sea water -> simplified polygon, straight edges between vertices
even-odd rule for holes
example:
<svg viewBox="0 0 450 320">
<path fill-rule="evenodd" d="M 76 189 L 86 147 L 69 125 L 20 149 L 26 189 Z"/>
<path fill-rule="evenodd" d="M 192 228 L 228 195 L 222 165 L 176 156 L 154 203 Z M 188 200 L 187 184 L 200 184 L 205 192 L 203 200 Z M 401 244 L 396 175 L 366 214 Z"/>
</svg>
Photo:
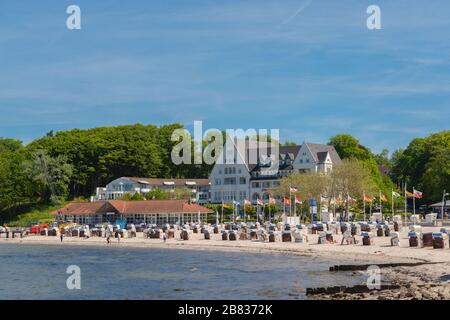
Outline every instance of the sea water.
<svg viewBox="0 0 450 320">
<path fill-rule="evenodd" d="M 264 253 L 200 251 L 175 249 L 102 247 L 56 246 L 11 244 L 0 244 L 0 299 L 307 299 L 306 287 L 347 286 L 365 283 L 367 276 L 348 272 L 329 272 L 329 267 L 339 262 L 308 256 L 291 256 L 279 254 Z M 80 289 L 69 290 L 66 283 L 71 274 L 66 274 L 67 268 L 73 264 L 80 268 Z"/>
</svg>

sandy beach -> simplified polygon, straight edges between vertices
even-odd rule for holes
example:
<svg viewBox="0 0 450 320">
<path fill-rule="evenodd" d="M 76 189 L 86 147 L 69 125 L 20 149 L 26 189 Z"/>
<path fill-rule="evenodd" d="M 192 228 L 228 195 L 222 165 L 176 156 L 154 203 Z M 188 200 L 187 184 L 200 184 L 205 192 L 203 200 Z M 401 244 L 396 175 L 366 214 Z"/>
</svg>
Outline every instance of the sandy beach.
<svg viewBox="0 0 450 320">
<path fill-rule="evenodd" d="M 220 234 L 211 234 L 211 240 L 203 240 L 203 234 L 190 234 L 189 240 L 185 241 L 180 240 L 179 231 L 175 235 L 175 239 L 170 239 L 165 242 L 161 239 L 145 239 L 142 233 L 138 233 L 136 238 L 125 238 L 118 241 L 114 238 L 110 247 L 163 248 L 172 249 L 228 251 L 272 253 L 321 257 L 330 261 L 330 267 L 336 260 L 348 264 L 366 264 L 413 263 L 422 262 L 426 264 L 412 267 L 404 267 L 382 268 L 382 274 L 383 280 L 402 286 L 401 290 L 377 291 L 367 294 L 344 294 L 316 296 L 317 298 L 352 299 L 450 299 L 450 249 L 418 248 L 410 248 L 407 236 L 407 231 L 403 230 L 400 234 L 400 247 L 391 247 L 390 242 L 390 237 L 373 237 L 373 244 L 369 246 L 363 246 L 361 241 L 354 245 L 341 245 L 342 235 L 333 235 L 335 243 L 331 244 L 318 244 L 318 235 L 308 235 L 308 243 L 282 242 L 278 241 L 274 243 L 247 240 L 227 241 L 222 240 Z M 72 237 L 65 237 L 62 244 L 59 237 L 51 237 L 31 235 L 23 238 L 7 239 L 1 238 L 0 243 L 4 244 L 11 243 L 24 244 L 66 246 L 107 246 L 105 238 L 92 237 L 88 239 Z M 439 227 L 424 227 L 423 232 L 439 231 Z"/>
</svg>

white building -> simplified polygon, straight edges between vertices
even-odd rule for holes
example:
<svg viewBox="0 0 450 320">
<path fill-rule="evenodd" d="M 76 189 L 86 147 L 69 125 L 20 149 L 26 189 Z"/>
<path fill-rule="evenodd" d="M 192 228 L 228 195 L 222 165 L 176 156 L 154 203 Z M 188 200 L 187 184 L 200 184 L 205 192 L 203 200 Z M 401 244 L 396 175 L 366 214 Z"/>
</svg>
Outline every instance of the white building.
<svg viewBox="0 0 450 320">
<path fill-rule="evenodd" d="M 149 178 L 127 177 L 122 177 L 112 181 L 105 186 L 107 187 L 96 188 L 96 195 L 92 200 L 94 201 L 119 199 L 126 194 L 133 194 L 138 193 L 143 195 L 154 190 L 158 189 L 169 192 L 175 192 L 175 190 L 185 190 L 191 193 L 192 195 L 191 199 L 199 204 L 203 204 L 208 203 L 210 197 L 209 192 L 210 187 L 208 179 L 163 179 Z"/>
<path fill-rule="evenodd" d="M 320 172 L 329 173 L 335 165 L 339 164 L 341 160 L 334 147 L 327 145 L 304 143 L 300 146 L 285 146 L 279 147 L 279 154 L 278 167 L 273 168 L 273 159 L 270 159 L 271 153 L 270 147 L 266 151 L 262 151 L 254 144 L 245 143 L 245 145 L 240 149 L 235 141 L 234 146 L 234 161 L 226 161 L 227 157 L 233 156 L 230 150 L 223 152 L 218 158 L 223 160 L 215 164 L 210 175 L 210 194 L 212 203 L 230 203 L 234 201 L 242 202 L 247 199 L 254 203 L 259 199 L 267 202 L 269 198 L 269 191 L 280 185 L 280 179 L 294 173 Z M 252 151 L 256 156 L 256 161 L 252 162 Z"/>
</svg>

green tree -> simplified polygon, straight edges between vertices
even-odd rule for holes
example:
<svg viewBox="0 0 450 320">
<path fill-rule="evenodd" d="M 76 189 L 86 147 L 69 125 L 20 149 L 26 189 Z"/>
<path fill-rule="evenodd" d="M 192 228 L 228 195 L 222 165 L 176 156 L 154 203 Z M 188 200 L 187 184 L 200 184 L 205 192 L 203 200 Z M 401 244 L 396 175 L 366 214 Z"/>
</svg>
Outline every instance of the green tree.
<svg viewBox="0 0 450 320">
<path fill-rule="evenodd" d="M 32 154 L 31 160 L 26 161 L 24 164 L 24 170 L 25 172 L 33 183 L 40 200 L 40 202 L 45 203 L 59 204 L 67 198 L 68 194 L 68 186 L 73 170 L 73 166 L 67 163 L 67 159 L 63 156 L 60 156 L 52 158 L 43 150 L 39 150 Z"/>
</svg>

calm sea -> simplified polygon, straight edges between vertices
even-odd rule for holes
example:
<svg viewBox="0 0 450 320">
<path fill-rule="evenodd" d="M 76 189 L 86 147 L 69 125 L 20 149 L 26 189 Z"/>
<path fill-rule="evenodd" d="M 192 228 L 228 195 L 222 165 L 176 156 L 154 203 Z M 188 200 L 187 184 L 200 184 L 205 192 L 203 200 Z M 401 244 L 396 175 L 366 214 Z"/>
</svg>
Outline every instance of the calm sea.
<svg viewBox="0 0 450 320">
<path fill-rule="evenodd" d="M 179 250 L 97 247 L 68 247 L 3 244 L 0 247 L 0 299 L 306 299 L 305 288 L 310 287 L 362 284 L 366 279 L 365 275 L 342 272 L 332 273 L 328 271 L 329 266 L 337 261 L 328 262 L 319 258 L 273 254 Z M 69 275 L 65 271 L 69 265 L 78 265 L 81 271 L 81 290 L 68 290 L 66 284 Z"/>
</svg>

